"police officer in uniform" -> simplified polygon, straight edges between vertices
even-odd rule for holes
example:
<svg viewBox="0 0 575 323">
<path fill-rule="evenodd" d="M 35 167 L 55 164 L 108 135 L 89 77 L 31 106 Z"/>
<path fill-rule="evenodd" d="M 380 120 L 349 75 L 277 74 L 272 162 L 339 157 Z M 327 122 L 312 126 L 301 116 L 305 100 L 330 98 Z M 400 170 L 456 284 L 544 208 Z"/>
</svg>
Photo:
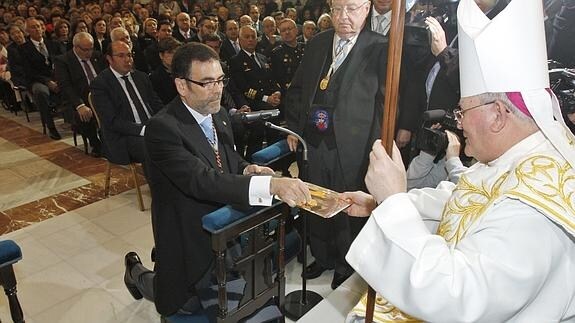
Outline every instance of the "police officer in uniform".
<svg viewBox="0 0 575 323">
<path fill-rule="evenodd" d="M 274 77 L 277 83 L 280 85 L 282 94 L 285 94 L 298 67 L 303 57 L 305 45 L 297 42 L 297 25 L 292 19 L 286 18 L 280 23 L 279 28 L 283 43 L 273 50 L 271 56 L 271 66 Z"/>
</svg>

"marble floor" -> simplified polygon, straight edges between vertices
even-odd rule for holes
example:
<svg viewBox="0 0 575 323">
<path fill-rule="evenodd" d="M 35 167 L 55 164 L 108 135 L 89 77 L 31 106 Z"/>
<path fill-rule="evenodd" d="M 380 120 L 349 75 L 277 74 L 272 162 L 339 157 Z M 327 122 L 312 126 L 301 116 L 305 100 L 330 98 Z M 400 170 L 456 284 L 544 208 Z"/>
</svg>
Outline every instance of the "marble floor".
<svg viewBox="0 0 575 323">
<path fill-rule="evenodd" d="M 74 147 L 70 129 L 59 119 L 57 126 L 64 139 L 55 142 L 42 135 L 38 112 L 30 113 L 30 124 L 21 112 L 18 117 L 2 109 L 0 114 L 0 231 L 3 239 L 14 239 L 22 249 L 23 259 L 14 266 L 18 283 L 18 294 L 27 322 L 41 323 L 62 322 L 160 322 L 152 302 L 134 301 L 123 285 L 123 256 L 130 251 L 138 251 L 146 265 L 151 266 L 149 252 L 153 244 L 150 220 L 150 194 L 147 185 L 142 186 L 146 211 L 139 211 L 134 187 L 128 170 L 118 167 L 113 169 L 111 195 L 106 198 L 103 192 L 105 161 L 85 155 L 82 146 Z M 333 271 L 327 271 L 319 278 L 308 282 L 308 287 L 325 297 L 333 291 L 329 286 Z M 287 292 L 299 289 L 301 266 L 295 260 L 287 265 Z M 0 321 L 11 322 L 6 298 L 0 295 Z"/>
</svg>

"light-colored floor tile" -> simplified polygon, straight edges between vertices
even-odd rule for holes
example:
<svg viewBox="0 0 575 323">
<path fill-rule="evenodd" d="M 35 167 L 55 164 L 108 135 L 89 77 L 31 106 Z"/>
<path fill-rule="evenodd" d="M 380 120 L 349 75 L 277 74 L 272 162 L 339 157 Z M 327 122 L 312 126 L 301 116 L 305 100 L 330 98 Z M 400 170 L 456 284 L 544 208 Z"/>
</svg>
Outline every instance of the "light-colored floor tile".
<svg viewBox="0 0 575 323">
<path fill-rule="evenodd" d="M 73 212 L 69 212 L 37 223 L 35 223 L 25 228 L 27 232 L 36 238 L 40 238 L 82 223 L 88 221 L 87 219 L 77 215 Z"/>
<path fill-rule="evenodd" d="M 17 279 L 22 279 L 35 274 L 62 261 L 63 259 L 46 247 L 40 243 L 38 241 L 34 236 L 28 235 L 26 238 L 15 240 L 22 250 L 23 259 L 13 266 Z"/>
<path fill-rule="evenodd" d="M 135 246 L 138 253 L 144 262 L 148 258 L 151 250 L 154 245 L 153 233 L 152 230 L 151 225 L 145 225 L 137 229 L 122 235 L 121 239 Z"/>
<path fill-rule="evenodd" d="M 151 215 L 149 211 L 141 212 L 138 208 L 131 204 L 129 204 L 112 210 L 106 214 L 92 220 L 92 222 L 109 231 L 119 236 L 145 225 L 151 225 Z"/>
<path fill-rule="evenodd" d="M 124 255 L 135 247 L 118 238 L 113 239 L 79 254 L 64 260 L 96 284 L 99 284 L 116 276 L 121 276 L 124 272 Z"/>
<path fill-rule="evenodd" d="M 76 214 L 84 218 L 89 219 L 94 219 L 103 216 L 107 214 L 111 211 L 118 208 L 134 202 L 122 195 L 115 195 L 96 202 L 72 211 Z"/>
<path fill-rule="evenodd" d="M 33 275 L 18 280 L 19 297 L 21 302 L 26 308 L 30 315 L 34 316 L 73 296 L 81 294 L 87 289 L 94 286 L 90 280 L 75 269 L 70 265 L 62 261 L 41 271 Z"/>
<path fill-rule="evenodd" d="M 115 237 L 113 234 L 103 229 L 99 226 L 91 222 L 87 221 L 38 239 L 39 241 L 49 249 L 64 259 L 74 256 L 84 251 L 110 240 Z"/>
<path fill-rule="evenodd" d="M 82 323 L 129 322 L 137 323 L 144 322 L 141 314 L 142 310 L 141 305 L 136 303 L 126 306 L 118 302 L 113 296 L 103 289 L 96 287 L 86 289 L 80 294 L 64 301 L 39 314 L 34 315 L 34 319 L 41 322 L 75 323 L 82 322 Z M 156 320 L 147 322 L 159 322 L 159 315 Z"/>
</svg>

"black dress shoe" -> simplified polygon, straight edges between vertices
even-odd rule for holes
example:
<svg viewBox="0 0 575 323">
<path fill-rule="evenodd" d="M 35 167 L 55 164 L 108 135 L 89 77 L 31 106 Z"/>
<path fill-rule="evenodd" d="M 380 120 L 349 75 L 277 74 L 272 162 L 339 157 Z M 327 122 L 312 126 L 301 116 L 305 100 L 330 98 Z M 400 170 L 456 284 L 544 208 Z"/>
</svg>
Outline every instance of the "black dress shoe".
<svg viewBox="0 0 575 323">
<path fill-rule="evenodd" d="M 325 268 L 315 261 L 310 265 L 308 267 L 307 265 L 304 276 L 307 279 L 313 279 L 319 277 L 328 268 Z"/>
<path fill-rule="evenodd" d="M 61 135 L 59 133 L 56 128 L 50 128 L 48 129 L 49 137 L 54 140 L 59 140 L 61 139 Z"/>
<path fill-rule="evenodd" d="M 130 252 L 125 255 L 125 269 L 124 282 L 128 290 L 133 297 L 137 300 L 141 299 L 143 296 L 136 286 L 135 280 L 132 276 L 132 271 L 133 267 L 137 264 L 141 264 L 141 261 L 138 255 L 134 252 Z"/>
<path fill-rule="evenodd" d="M 331 288 L 334 290 L 338 288 L 342 283 L 350 277 L 352 273 L 346 274 L 340 274 L 336 272 L 334 272 L 334 276 L 331 284 Z"/>
</svg>

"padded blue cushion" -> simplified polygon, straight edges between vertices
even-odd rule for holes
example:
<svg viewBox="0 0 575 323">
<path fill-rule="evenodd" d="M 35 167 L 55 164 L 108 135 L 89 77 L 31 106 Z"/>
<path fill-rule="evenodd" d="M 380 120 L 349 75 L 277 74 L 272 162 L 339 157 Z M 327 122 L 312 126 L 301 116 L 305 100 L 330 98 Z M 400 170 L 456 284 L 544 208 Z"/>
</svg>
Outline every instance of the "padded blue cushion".
<svg viewBox="0 0 575 323">
<path fill-rule="evenodd" d="M 284 139 L 273 144 L 263 149 L 258 151 L 252 155 L 251 159 L 253 163 L 261 165 L 266 165 L 278 158 L 291 153 L 291 152 L 287 143 L 287 140 Z"/>
<path fill-rule="evenodd" d="M 5 240 L 0 242 L 0 267 L 3 267 L 7 265 L 10 265 L 22 259 L 22 255 L 20 247 L 12 240 Z"/>
<path fill-rule="evenodd" d="M 202 222 L 203 228 L 212 233 L 236 221 L 241 218 L 253 213 L 262 209 L 264 207 L 252 207 L 246 211 L 240 211 L 235 209 L 228 205 L 209 213 L 202 217 Z"/>
</svg>

